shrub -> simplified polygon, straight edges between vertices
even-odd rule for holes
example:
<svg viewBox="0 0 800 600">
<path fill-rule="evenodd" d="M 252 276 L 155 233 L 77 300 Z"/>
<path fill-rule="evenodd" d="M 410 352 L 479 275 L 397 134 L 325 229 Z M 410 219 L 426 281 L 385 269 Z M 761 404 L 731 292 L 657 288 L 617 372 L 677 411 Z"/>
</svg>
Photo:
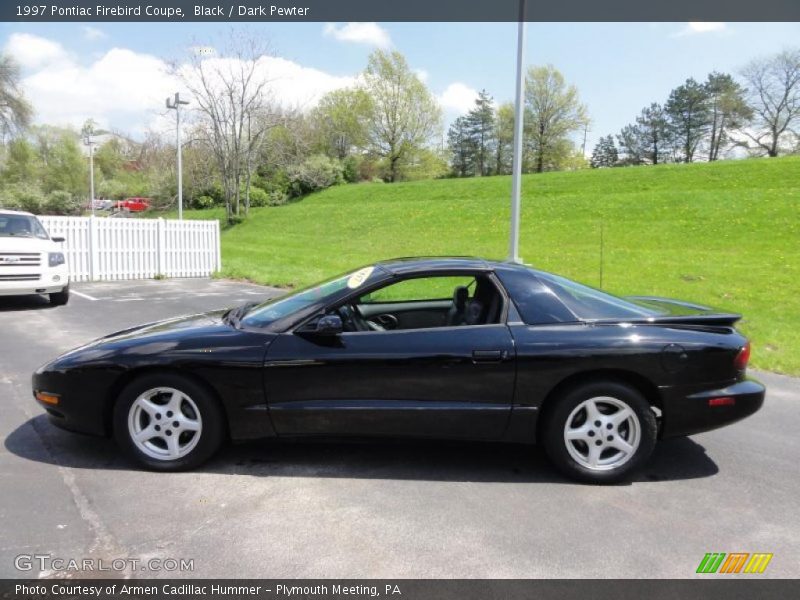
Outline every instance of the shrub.
<svg viewBox="0 0 800 600">
<path fill-rule="evenodd" d="M 193 199 L 192 206 L 197 209 L 206 209 L 210 208 L 214 206 L 215 202 L 214 198 L 208 195 L 202 195 Z"/>
<path fill-rule="evenodd" d="M 352 183 L 358 182 L 361 178 L 361 164 L 363 163 L 363 159 L 358 156 L 352 155 L 345 158 L 342 165 L 343 169 L 343 175 L 345 182 Z"/>
<path fill-rule="evenodd" d="M 344 181 L 342 166 L 340 162 L 325 155 L 313 155 L 307 159 L 300 165 L 288 167 L 287 172 L 290 184 L 290 195 L 295 196 L 300 196 L 335 185 Z"/>
<path fill-rule="evenodd" d="M 43 210 L 49 214 L 58 215 L 72 215 L 81 213 L 81 201 L 68 192 L 63 190 L 55 190 L 46 196 L 43 207 Z"/>
<path fill-rule="evenodd" d="M 275 189 L 269 193 L 269 197 L 268 206 L 279 206 L 283 205 L 287 203 L 289 198 L 286 192 Z"/>
<path fill-rule="evenodd" d="M 38 186 L 24 183 L 19 183 L 6 186 L 0 191 L 0 206 L 8 209 L 25 211 L 37 214 L 42 212 L 44 201 L 44 197 Z"/>
<path fill-rule="evenodd" d="M 258 187 L 251 186 L 249 195 L 251 207 L 263 207 L 269 205 L 269 194 L 264 190 Z"/>
</svg>

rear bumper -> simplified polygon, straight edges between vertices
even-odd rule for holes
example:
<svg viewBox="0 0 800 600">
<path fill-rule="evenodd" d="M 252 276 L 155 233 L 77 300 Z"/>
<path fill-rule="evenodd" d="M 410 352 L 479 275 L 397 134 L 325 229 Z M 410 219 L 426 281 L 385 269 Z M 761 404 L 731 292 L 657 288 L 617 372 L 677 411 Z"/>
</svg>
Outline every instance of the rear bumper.
<svg viewBox="0 0 800 600">
<path fill-rule="evenodd" d="M 756 380 L 749 379 L 721 388 L 708 390 L 678 386 L 661 389 L 664 404 L 661 434 L 661 438 L 689 435 L 718 428 L 736 422 L 757 412 L 763 404 L 766 388 Z M 718 405 L 708 404 L 711 399 L 729 399 Z"/>
</svg>

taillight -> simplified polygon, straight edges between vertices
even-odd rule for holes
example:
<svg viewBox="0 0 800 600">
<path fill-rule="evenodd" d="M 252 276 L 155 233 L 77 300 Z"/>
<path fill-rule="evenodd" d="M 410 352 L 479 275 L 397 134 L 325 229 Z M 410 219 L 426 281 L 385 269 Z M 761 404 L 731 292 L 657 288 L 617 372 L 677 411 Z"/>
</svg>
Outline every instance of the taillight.
<svg viewBox="0 0 800 600">
<path fill-rule="evenodd" d="M 750 343 L 748 340 L 746 343 L 740 350 L 736 356 L 734 363 L 736 369 L 743 372 L 746 368 L 749 361 L 751 349 Z"/>
</svg>

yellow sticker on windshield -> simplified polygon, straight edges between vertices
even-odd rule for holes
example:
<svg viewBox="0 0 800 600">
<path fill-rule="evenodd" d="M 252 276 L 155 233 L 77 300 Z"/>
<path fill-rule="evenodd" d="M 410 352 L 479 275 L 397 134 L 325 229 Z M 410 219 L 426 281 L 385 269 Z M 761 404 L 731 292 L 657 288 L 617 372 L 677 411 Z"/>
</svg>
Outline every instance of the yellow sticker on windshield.
<svg viewBox="0 0 800 600">
<path fill-rule="evenodd" d="M 348 278 L 347 285 L 350 289 L 355 289 L 361 286 L 367 279 L 371 275 L 374 270 L 374 266 L 370 266 L 361 269 L 355 272 Z"/>
</svg>

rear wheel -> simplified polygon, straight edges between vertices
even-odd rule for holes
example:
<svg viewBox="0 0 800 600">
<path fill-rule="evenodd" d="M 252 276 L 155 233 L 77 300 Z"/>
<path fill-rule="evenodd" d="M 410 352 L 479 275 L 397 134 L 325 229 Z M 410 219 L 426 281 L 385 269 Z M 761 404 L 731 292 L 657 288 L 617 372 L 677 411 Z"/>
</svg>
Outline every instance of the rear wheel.
<svg viewBox="0 0 800 600">
<path fill-rule="evenodd" d="M 197 467 L 213 455 L 221 445 L 224 432 L 222 412 L 218 404 L 208 391 L 193 381 L 175 374 L 150 374 L 135 380 L 125 388 L 114 408 L 114 437 L 126 453 L 139 463 L 154 470 L 173 471 Z"/>
<path fill-rule="evenodd" d="M 647 402 L 638 391 L 627 385 L 612 381 L 599 381 L 572 388 L 560 396 L 545 422 L 544 441 L 546 452 L 554 464 L 564 473 L 571 478 L 590 483 L 613 483 L 624 479 L 646 462 L 655 446 L 657 428 L 655 417 Z"/>
<path fill-rule="evenodd" d="M 49 296 L 50 303 L 55 306 L 62 306 L 67 304 L 69 300 L 70 293 L 68 284 L 62 291 L 54 293 L 50 293 Z"/>
</svg>

